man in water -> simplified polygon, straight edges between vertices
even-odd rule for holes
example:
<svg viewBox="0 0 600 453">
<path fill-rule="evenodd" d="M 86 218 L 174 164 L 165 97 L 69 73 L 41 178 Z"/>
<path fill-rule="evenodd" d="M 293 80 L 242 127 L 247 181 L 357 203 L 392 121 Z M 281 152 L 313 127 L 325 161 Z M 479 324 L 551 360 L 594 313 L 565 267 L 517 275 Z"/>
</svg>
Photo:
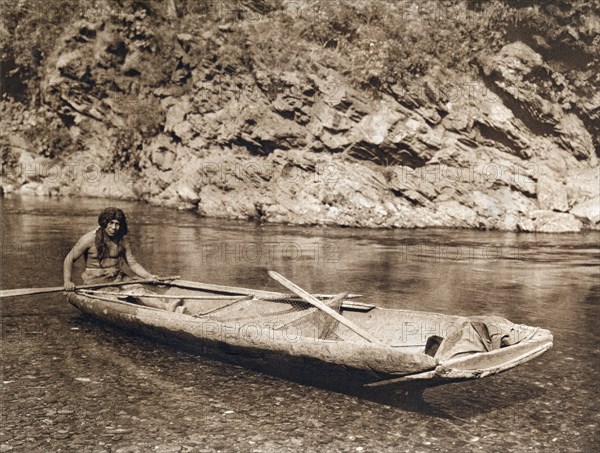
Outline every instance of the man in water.
<svg viewBox="0 0 600 453">
<path fill-rule="evenodd" d="M 127 235 L 128 229 L 125 215 L 121 209 L 111 207 L 103 210 L 98 217 L 99 227 L 82 236 L 65 258 L 63 267 L 64 289 L 69 292 L 75 290 L 75 285 L 72 281 L 72 271 L 73 263 L 83 256 L 87 267 L 82 275 L 83 283 L 90 284 L 126 281 L 128 277 L 121 268 L 122 261 L 126 262 L 133 273 L 144 279 L 153 280 L 158 283 L 161 278 L 149 272 L 141 265 L 137 261 L 132 252 Z M 166 309 L 173 312 L 178 301 L 168 303 L 152 298 L 139 298 L 146 305 Z"/>
</svg>

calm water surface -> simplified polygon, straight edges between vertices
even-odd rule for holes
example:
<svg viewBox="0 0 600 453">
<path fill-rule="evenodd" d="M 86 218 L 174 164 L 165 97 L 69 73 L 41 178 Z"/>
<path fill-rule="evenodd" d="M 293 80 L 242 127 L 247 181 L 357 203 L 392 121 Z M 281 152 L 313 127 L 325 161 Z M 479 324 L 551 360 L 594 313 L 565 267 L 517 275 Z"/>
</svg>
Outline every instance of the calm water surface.
<svg viewBox="0 0 600 453">
<path fill-rule="evenodd" d="M 599 451 L 598 358 L 598 303 L 600 299 L 600 233 L 541 235 L 448 230 L 390 231 L 272 226 L 203 220 L 190 213 L 167 210 L 136 203 L 119 203 L 128 216 L 135 255 L 150 272 L 206 282 L 281 290 L 265 273 L 273 268 L 310 291 L 336 293 L 345 291 L 366 294 L 365 301 L 383 306 L 467 315 L 498 314 L 515 322 L 544 327 L 554 332 L 555 348 L 538 359 L 496 377 L 426 390 L 423 402 L 392 394 L 367 398 L 305 386 L 196 356 L 86 320 L 59 293 L 7 299 L 1 302 L 2 340 L 1 451 L 194 452 L 232 451 L 253 452 L 339 451 L 360 452 L 465 451 Z M 2 199 L 2 288 L 57 286 L 62 284 L 62 260 L 77 238 L 94 227 L 103 200 Z"/>
</svg>

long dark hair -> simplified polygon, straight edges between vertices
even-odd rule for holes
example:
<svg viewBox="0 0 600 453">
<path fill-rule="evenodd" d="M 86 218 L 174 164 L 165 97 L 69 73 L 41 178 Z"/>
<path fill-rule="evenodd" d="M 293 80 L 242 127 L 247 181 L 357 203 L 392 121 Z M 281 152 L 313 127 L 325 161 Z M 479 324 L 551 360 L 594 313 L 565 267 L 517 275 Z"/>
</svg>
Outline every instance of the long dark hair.
<svg viewBox="0 0 600 453">
<path fill-rule="evenodd" d="M 119 256 L 122 256 L 124 249 L 121 243 L 121 241 L 128 231 L 126 219 L 124 212 L 121 209 L 110 207 L 103 210 L 98 217 L 98 223 L 100 227 L 97 231 L 95 237 L 95 245 L 98 255 L 98 259 L 101 266 L 103 258 L 104 258 L 108 251 L 108 247 L 107 242 L 109 239 L 104 230 L 111 220 L 116 220 L 119 222 L 120 226 L 113 240 L 118 244 Z"/>
</svg>

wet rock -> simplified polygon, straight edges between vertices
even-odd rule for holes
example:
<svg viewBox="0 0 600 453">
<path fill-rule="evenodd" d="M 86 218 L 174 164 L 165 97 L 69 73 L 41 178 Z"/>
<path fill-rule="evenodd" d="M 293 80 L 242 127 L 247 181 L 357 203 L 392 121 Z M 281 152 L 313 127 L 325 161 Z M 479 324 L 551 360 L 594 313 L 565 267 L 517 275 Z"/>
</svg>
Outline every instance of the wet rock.
<svg viewBox="0 0 600 453">
<path fill-rule="evenodd" d="M 550 211 L 535 211 L 532 213 L 533 219 L 532 229 L 525 229 L 525 231 L 531 231 L 549 233 L 578 232 L 582 229 L 583 225 L 573 214 L 567 213 L 561 213 Z"/>
<path fill-rule="evenodd" d="M 131 446 L 126 446 L 120 447 L 115 450 L 115 453 L 142 453 L 142 448 L 134 445 L 129 445 Z"/>
<path fill-rule="evenodd" d="M 177 445 L 172 445 L 164 444 L 162 445 L 158 445 L 154 448 L 153 452 L 154 451 L 157 453 L 178 453 L 182 451 L 182 447 Z"/>
<path fill-rule="evenodd" d="M 53 437 L 56 439 L 63 440 L 71 437 L 72 435 L 72 433 L 66 432 L 58 432 L 53 435 Z"/>
<path fill-rule="evenodd" d="M 35 182 L 31 182 L 33 183 L 27 183 L 22 185 L 19 190 L 21 194 L 26 195 L 36 195 L 37 191 L 42 189 L 40 184 Z M 40 194 L 43 195 L 43 193 Z"/>
<path fill-rule="evenodd" d="M 177 190 L 177 194 L 182 201 L 196 205 L 200 200 L 200 198 L 197 191 L 196 191 L 189 186 L 188 185 L 184 185 Z"/>
<path fill-rule="evenodd" d="M 460 203 L 454 200 L 447 200 L 449 201 L 444 201 L 437 204 L 437 210 L 441 217 L 455 219 L 445 221 L 444 223 L 452 224 L 453 221 L 455 225 L 467 225 L 473 227 L 477 226 L 479 217 L 475 210 Z"/>
<path fill-rule="evenodd" d="M 501 219 L 497 222 L 496 226 L 499 230 L 512 231 L 518 228 L 519 223 L 519 219 L 515 214 L 508 213 Z"/>
<path fill-rule="evenodd" d="M 108 428 L 104 431 L 108 434 L 122 434 L 131 433 L 132 431 L 131 429 L 125 428 Z"/>
</svg>

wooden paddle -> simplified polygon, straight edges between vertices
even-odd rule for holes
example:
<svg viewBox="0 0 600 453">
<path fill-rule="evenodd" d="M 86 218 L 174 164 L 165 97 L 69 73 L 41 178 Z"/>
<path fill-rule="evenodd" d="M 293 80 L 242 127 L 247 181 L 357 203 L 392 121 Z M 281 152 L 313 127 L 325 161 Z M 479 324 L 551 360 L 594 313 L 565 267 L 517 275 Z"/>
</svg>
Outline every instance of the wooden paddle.
<svg viewBox="0 0 600 453">
<path fill-rule="evenodd" d="M 241 295 L 196 295 L 182 294 L 178 295 L 156 294 L 143 294 L 145 298 L 175 299 L 198 300 L 235 300 L 239 299 Z M 275 296 L 259 296 L 255 294 L 248 294 L 264 301 L 284 301 L 289 302 L 303 300 L 294 294 L 281 294 L 275 293 Z M 364 312 L 368 312 L 376 307 L 374 305 L 344 300 L 341 308 Z M 313 295 L 319 299 L 323 299 L 326 304 L 330 305 L 339 295 L 321 295 Z M 87 294 L 95 294 L 100 295 L 113 294 L 101 291 L 89 290 L 83 290 Z M 127 297 L 129 296 L 138 297 L 140 294 L 126 293 L 120 293 L 118 297 Z M 183 286 L 176 283 L 170 283 L 171 286 Z M 357 297 L 362 297 L 362 295 L 353 295 Z M 346 298 L 352 296 L 352 295 L 346 295 Z"/>
<path fill-rule="evenodd" d="M 257 290 L 240 287 L 228 286 L 181 280 L 172 282 L 172 286 L 187 289 L 196 289 L 204 291 L 216 292 L 228 294 L 250 295 L 255 296 L 264 300 L 287 299 L 293 297 L 289 294 L 286 294 L 270 291 Z M 361 294 L 348 294 L 346 299 L 354 299 L 363 297 Z M 333 295 L 325 294 L 313 295 L 320 298 L 330 298 L 335 296 Z M 363 305 L 373 308 L 373 306 L 366 304 Z M 363 304 L 357 303 L 359 306 Z"/>
<path fill-rule="evenodd" d="M 273 271 L 268 271 L 268 275 L 290 290 L 305 300 L 312 305 L 323 311 L 368 341 L 374 343 L 380 343 L 380 342 L 348 319 L 344 317 L 323 303 L 301 288 L 278 273 Z"/>
<path fill-rule="evenodd" d="M 58 287 L 31 288 L 0 290 L 0 298 L 9 297 L 40 294 L 57 292 L 61 292 L 65 291 L 63 286 Z M 134 279 L 126 281 L 107 283 L 88 285 L 83 285 L 75 287 L 75 291 L 82 289 L 92 289 L 105 287 L 120 286 L 134 284 L 152 283 L 156 280 L 146 279 Z M 158 278 L 159 282 L 161 281 L 176 280 L 180 278 L 179 276 L 173 276 L 171 277 Z"/>
</svg>

